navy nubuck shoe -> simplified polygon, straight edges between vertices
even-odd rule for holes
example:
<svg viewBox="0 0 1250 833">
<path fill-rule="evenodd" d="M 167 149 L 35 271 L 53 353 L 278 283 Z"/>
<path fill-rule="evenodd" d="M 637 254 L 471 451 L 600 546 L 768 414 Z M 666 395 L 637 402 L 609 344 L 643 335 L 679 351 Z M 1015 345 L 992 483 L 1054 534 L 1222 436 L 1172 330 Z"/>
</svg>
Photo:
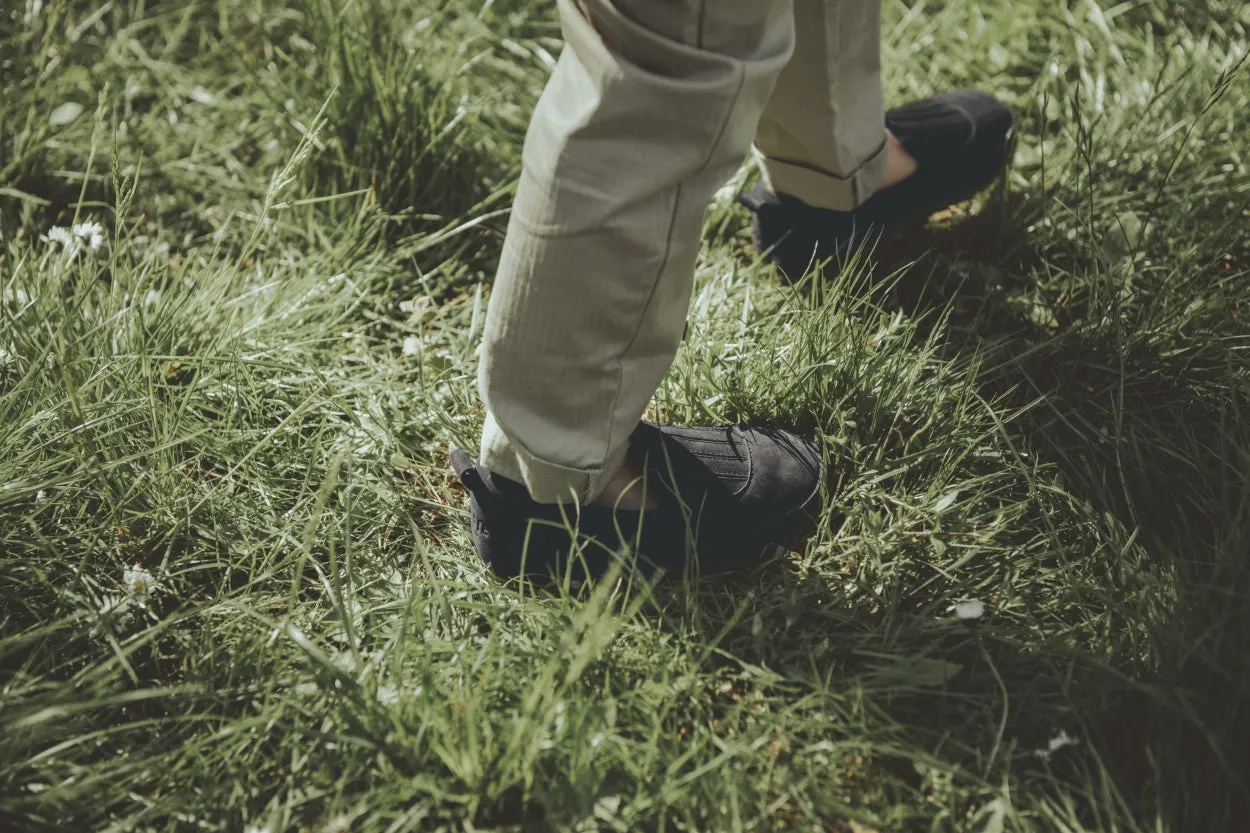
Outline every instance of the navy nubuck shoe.
<svg viewBox="0 0 1250 833">
<path fill-rule="evenodd" d="M 575 581 L 600 578 L 620 559 L 639 574 L 682 574 L 691 569 L 705 575 L 757 563 L 779 547 L 791 547 L 812 528 L 819 513 L 823 463 L 818 445 L 786 431 L 740 426 L 678 427 L 642 422 L 630 437 L 631 451 L 642 464 L 649 484 L 660 491 L 658 508 L 628 510 L 596 505 L 542 504 L 532 500 L 523 485 L 479 468 L 464 450 L 451 449 L 451 468 L 468 491 L 474 541 L 479 555 L 497 576 L 544 580 L 567 575 Z"/>
</svg>

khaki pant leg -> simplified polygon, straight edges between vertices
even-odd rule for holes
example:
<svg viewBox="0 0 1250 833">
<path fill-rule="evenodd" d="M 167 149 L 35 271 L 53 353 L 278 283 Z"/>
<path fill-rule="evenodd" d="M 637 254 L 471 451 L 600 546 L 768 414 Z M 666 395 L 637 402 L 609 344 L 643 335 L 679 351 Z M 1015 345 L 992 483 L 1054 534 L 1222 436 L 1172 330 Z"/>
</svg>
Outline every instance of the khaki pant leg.
<svg viewBox="0 0 1250 833">
<path fill-rule="evenodd" d="M 880 64 L 880 0 L 794 0 L 796 46 L 792 60 L 784 69 L 762 117 L 755 146 L 762 153 L 769 182 L 774 190 L 796 197 L 815 207 L 850 211 L 873 194 L 883 177 L 886 159 L 886 134 Z"/>
<path fill-rule="evenodd" d="M 487 412 L 480 462 L 491 471 L 524 483 L 537 501 L 592 500 L 624 461 L 628 439 L 676 354 L 687 315 L 703 218 L 712 195 L 740 165 L 753 141 L 760 115 L 793 48 L 794 30 L 790 0 L 560 0 L 560 11 L 566 46 L 534 113 L 524 148 L 524 166 L 488 311 L 478 380 Z"/>
</svg>

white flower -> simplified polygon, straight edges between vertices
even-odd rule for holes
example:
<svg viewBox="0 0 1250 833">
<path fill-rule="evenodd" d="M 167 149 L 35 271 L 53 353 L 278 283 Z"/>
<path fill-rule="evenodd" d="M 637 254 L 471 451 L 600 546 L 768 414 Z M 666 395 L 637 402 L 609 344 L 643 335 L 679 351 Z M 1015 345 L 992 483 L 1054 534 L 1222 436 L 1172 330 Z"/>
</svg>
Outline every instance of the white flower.
<svg viewBox="0 0 1250 833">
<path fill-rule="evenodd" d="M 155 586 L 155 578 L 151 572 L 137 564 L 132 568 L 124 571 L 123 578 L 129 598 L 142 607 L 146 606 L 147 601 Z"/>
<path fill-rule="evenodd" d="M 415 336 L 408 336 L 403 340 L 402 354 L 405 356 L 411 356 L 420 353 L 421 342 L 419 337 Z"/>
<path fill-rule="evenodd" d="M 156 581 L 153 573 L 138 564 L 123 571 L 124 594 L 107 594 L 101 597 L 94 624 L 90 632 L 91 637 L 98 636 L 107 628 L 125 629 L 136 622 L 138 611 L 146 608 L 150 596 L 156 588 Z"/>
<path fill-rule="evenodd" d="M 76 242 L 73 236 L 69 230 L 59 226 L 54 226 L 47 231 L 41 238 L 50 243 L 59 243 L 64 249 L 68 250 L 76 248 Z"/>
<path fill-rule="evenodd" d="M 97 252 L 104 243 L 103 227 L 99 222 L 93 221 L 74 224 L 69 230 L 59 226 L 53 226 L 40 238 L 50 244 L 59 244 L 68 257 L 73 257 L 83 250 L 90 252 Z"/>
<path fill-rule="evenodd" d="M 71 230 L 72 234 L 84 243 L 88 251 L 95 252 L 100 248 L 104 241 L 103 228 L 100 223 L 93 221 L 75 224 Z"/>
<path fill-rule="evenodd" d="M 1061 730 L 1055 737 L 1051 738 L 1045 748 L 1035 750 L 1033 754 L 1044 760 L 1049 760 L 1056 751 L 1069 746 L 1074 746 L 1079 744 L 1079 739 L 1068 734 L 1065 730 Z"/>
<path fill-rule="evenodd" d="M 89 632 L 89 636 L 94 638 L 102 634 L 107 627 L 112 626 L 123 627 L 129 624 L 133 617 L 130 608 L 130 601 L 127 597 L 113 594 L 108 594 L 101 597 L 94 623 Z"/>
<path fill-rule="evenodd" d="M 376 697 L 379 703 L 390 706 L 398 704 L 399 700 L 399 692 L 396 686 L 392 685 L 384 685 L 377 688 Z"/>
<path fill-rule="evenodd" d="M 958 619 L 966 621 L 975 620 L 981 618 L 984 614 L 985 610 L 985 606 L 983 602 L 979 600 L 968 600 L 952 605 L 948 610 L 953 611 Z"/>
</svg>

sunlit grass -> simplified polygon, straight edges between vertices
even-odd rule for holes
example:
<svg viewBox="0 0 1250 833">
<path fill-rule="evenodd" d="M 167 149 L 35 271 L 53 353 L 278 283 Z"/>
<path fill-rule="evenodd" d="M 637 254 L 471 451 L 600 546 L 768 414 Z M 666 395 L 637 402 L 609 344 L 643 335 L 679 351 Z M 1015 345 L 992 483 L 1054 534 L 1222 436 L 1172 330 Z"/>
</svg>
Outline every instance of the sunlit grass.
<svg viewBox="0 0 1250 833">
<path fill-rule="evenodd" d="M 821 435 L 829 462 L 825 523 L 804 552 L 728 580 L 642 585 L 623 577 L 576 596 L 529 591 L 490 580 L 471 550 L 462 495 L 446 468 L 447 445 L 474 446 L 482 418 L 474 386 L 477 343 L 527 115 L 560 48 L 552 4 L 517 1 L 48 2 L 0 12 L 0 795 L 0 828 L 19 830 L 385 831 L 459 829 L 920 831 L 1225 831 L 1250 818 L 1250 660 L 1250 423 L 1247 419 L 1250 192 L 1246 13 L 1239 2 L 887 2 L 886 87 L 893 101 L 974 85 L 1008 97 L 1021 117 L 1019 155 L 1001 188 L 838 269 L 789 281 L 755 259 L 729 189 L 712 206 L 686 341 L 651 413 L 679 422 L 768 421 Z"/>
</svg>

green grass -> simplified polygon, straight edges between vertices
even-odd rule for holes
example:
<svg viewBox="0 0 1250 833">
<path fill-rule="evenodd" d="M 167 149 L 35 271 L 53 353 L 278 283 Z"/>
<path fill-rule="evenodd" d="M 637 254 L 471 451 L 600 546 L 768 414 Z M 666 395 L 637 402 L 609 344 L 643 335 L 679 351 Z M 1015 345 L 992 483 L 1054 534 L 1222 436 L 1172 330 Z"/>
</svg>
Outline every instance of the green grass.
<svg viewBox="0 0 1250 833">
<path fill-rule="evenodd" d="M 529 591 L 490 580 L 471 550 L 462 493 L 446 471 L 447 445 L 474 446 L 483 415 L 474 390 L 475 349 L 528 113 L 560 48 L 552 4 L 486 0 L 214 0 L 26 1 L 0 12 L 0 828 L 15 830 L 423 830 L 1234 831 L 1250 814 L 1250 300 L 1250 14 L 1235 0 L 886 2 L 886 89 L 893 102 L 969 84 L 1007 96 L 1021 115 L 1021 151 L 1002 188 L 972 205 L 886 240 L 865 261 L 790 283 L 751 255 L 744 217 L 726 190 L 710 211 L 687 341 L 652 406 L 672 422 L 762 420 L 821 433 L 829 449 L 828 522 L 803 553 L 728 580 L 642 585 L 622 579 L 582 593 Z M 102 246 L 68 255 L 49 229 L 99 222 Z M 124 584 L 137 563 L 155 584 L 144 598 Z M 983 601 L 981 619 L 957 621 L 952 604 Z M 1060 734 L 1076 743 L 1039 755 Z"/>
</svg>

